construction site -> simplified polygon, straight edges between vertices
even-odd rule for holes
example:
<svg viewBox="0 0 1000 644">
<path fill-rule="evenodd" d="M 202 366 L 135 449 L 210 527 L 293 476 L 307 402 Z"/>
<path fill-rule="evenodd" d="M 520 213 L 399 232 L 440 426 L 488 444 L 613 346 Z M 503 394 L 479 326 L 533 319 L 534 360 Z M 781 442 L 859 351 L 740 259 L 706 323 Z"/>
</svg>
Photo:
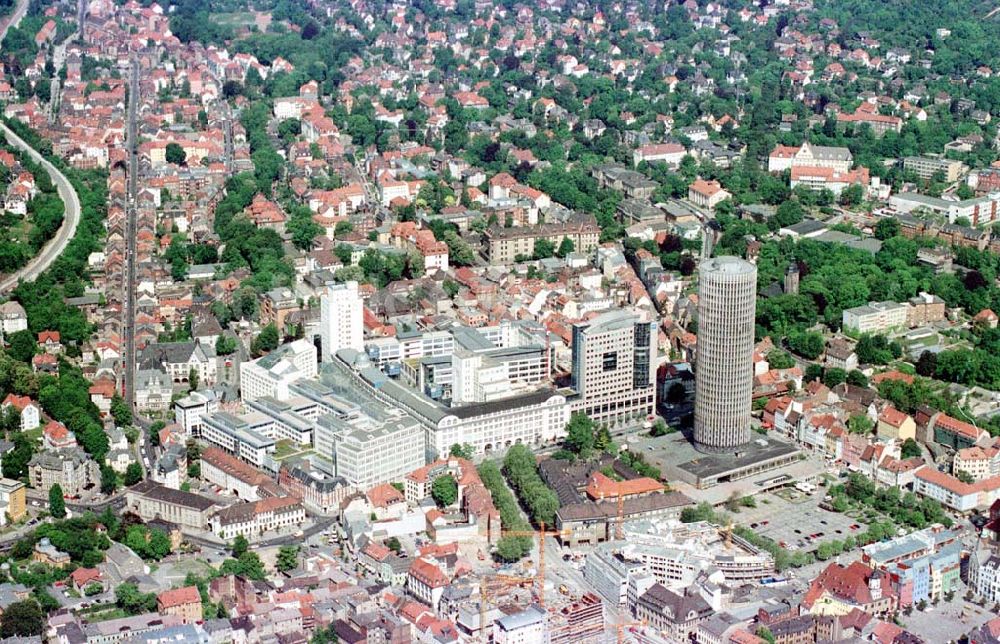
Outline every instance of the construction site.
<svg viewBox="0 0 1000 644">
<path fill-rule="evenodd" d="M 600 595 L 587 588 L 587 584 L 578 573 L 575 580 L 566 576 L 567 569 L 576 572 L 582 556 L 575 557 L 559 546 L 559 540 L 566 537 L 565 532 L 546 530 L 543 524 L 537 531 L 504 531 L 504 536 L 531 537 L 535 542 L 532 557 L 517 566 L 482 575 L 479 583 L 478 624 L 488 626 L 478 632 L 483 642 L 492 641 L 499 644 L 511 642 L 546 642 L 550 644 L 631 642 L 654 641 L 656 637 L 644 637 L 644 622 L 632 620 L 613 607 L 609 607 Z M 622 534 L 623 524 L 619 523 L 618 539 Z"/>
</svg>

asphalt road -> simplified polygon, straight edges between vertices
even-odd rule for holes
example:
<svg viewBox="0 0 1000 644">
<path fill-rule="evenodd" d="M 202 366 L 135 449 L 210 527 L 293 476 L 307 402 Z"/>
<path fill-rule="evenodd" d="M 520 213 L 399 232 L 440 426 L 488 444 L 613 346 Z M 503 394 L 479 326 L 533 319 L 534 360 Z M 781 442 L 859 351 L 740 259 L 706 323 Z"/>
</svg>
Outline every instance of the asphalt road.
<svg viewBox="0 0 1000 644">
<path fill-rule="evenodd" d="M 0 42 L 4 39 L 10 26 L 17 26 L 26 13 L 29 4 L 29 0 L 19 0 L 16 7 L 9 20 L 5 22 L 0 32 Z"/>
<path fill-rule="evenodd" d="M 100 498 L 90 501 L 80 501 L 66 500 L 66 507 L 76 513 L 82 513 L 90 511 L 97 513 L 103 512 L 106 507 L 111 506 L 117 513 L 125 508 L 125 490 L 120 490 L 109 497 L 101 496 Z M 32 501 L 37 501 L 41 503 L 41 508 L 44 509 L 48 507 L 48 493 L 40 490 L 29 488 L 26 491 L 26 497 L 30 505 Z"/>
<path fill-rule="evenodd" d="M 134 382 L 136 362 L 135 341 L 134 333 L 136 269 L 135 265 L 137 224 L 138 161 L 137 148 L 137 109 L 139 97 L 139 72 L 138 61 L 133 57 L 130 70 L 127 121 L 127 137 L 126 141 L 128 150 L 126 219 L 126 259 L 123 283 L 125 353 L 124 358 L 124 397 L 129 406 L 134 409 Z"/>
<path fill-rule="evenodd" d="M 337 519 L 332 517 L 315 516 L 313 526 L 303 530 L 303 534 L 299 536 L 292 534 L 277 536 L 262 540 L 253 544 L 256 548 L 299 544 L 303 544 L 311 538 L 327 529 L 335 523 Z M 185 534 L 184 540 L 197 545 L 212 548 L 225 548 L 225 543 L 221 543 L 217 538 L 207 538 L 195 535 Z"/>
<path fill-rule="evenodd" d="M 0 129 L 9 143 L 27 152 L 30 157 L 44 168 L 57 188 L 60 197 L 65 205 L 65 210 L 63 224 L 56 234 L 26 266 L 0 281 L 0 293 L 8 291 L 15 287 L 21 280 L 32 281 L 48 268 L 63 251 L 75 234 L 80 218 L 81 207 L 78 196 L 68 179 L 54 166 L 45 159 L 5 125 L 0 124 Z"/>
</svg>

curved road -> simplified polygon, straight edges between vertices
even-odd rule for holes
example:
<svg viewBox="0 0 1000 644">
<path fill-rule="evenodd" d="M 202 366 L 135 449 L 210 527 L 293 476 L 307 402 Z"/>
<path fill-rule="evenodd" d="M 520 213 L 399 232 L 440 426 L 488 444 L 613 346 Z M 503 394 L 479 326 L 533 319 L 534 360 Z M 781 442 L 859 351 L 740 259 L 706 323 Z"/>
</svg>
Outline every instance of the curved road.
<svg viewBox="0 0 1000 644">
<path fill-rule="evenodd" d="M 14 10 L 7 21 L 5 21 L 1 30 L 0 31 L 0 42 L 4 39 L 10 27 L 19 25 L 21 20 L 26 13 L 29 4 L 28 0 L 19 0 Z"/>
<path fill-rule="evenodd" d="M 7 292 L 16 286 L 20 280 L 32 281 L 49 267 L 62 252 L 75 234 L 80 218 L 81 207 L 78 196 L 68 179 L 55 167 L 5 125 L 0 122 L 0 129 L 9 143 L 28 153 L 31 158 L 45 169 L 56 187 L 65 207 L 64 217 L 62 225 L 55 235 L 28 264 L 16 272 L 0 280 L 0 293 Z"/>
</svg>

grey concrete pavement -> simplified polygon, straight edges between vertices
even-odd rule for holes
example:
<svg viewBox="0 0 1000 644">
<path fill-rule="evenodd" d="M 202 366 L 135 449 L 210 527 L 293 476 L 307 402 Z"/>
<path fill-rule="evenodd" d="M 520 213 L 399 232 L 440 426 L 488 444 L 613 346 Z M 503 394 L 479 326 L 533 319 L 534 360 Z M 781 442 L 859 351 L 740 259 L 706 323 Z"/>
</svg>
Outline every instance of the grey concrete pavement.
<svg viewBox="0 0 1000 644">
<path fill-rule="evenodd" d="M 29 5 L 29 0 L 19 0 L 9 20 L 5 21 L 0 29 L 0 42 L 4 39 L 8 31 L 11 26 L 18 26 L 26 13 Z"/>
<path fill-rule="evenodd" d="M 64 219 L 61 227 L 56 234 L 26 266 L 0 281 L 0 293 L 8 291 L 15 287 L 21 280 L 32 281 L 48 268 L 61 254 L 75 234 L 80 219 L 81 207 L 77 193 L 65 175 L 4 124 L 0 124 L 0 128 L 8 143 L 26 152 L 32 159 L 43 167 L 57 188 L 59 195 L 65 206 Z"/>
</svg>

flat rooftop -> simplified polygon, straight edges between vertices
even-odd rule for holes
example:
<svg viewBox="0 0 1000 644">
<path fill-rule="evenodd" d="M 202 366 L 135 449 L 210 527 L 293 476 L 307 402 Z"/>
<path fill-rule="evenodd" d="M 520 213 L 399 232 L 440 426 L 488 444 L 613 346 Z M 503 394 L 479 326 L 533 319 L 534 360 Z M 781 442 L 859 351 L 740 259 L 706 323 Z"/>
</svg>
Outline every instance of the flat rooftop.
<svg viewBox="0 0 1000 644">
<path fill-rule="evenodd" d="M 755 433 L 752 440 L 737 453 L 725 454 L 707 454 L 697 451 L 689 436 L 678 432 L 658 439 L 642 439 L 630 441 L 630 448 L 645 454 L 648 461 L 658 466 L 671 481 L 677 481 L 682 487 L 675 487 L 690 494 L 694 491 L 697 501 L 705 500 L 703 491 L 718 486 L 739 483 L 739 487 L 753 486 L 752 493 L 762 491 L 761 486 L 778 474 L 775 470 L 787 470 L 790 466 L 798 465 L 801 452 L 795 445 L 770 435 L 764 436 Z M 802 472 L 795 472 L 790 478 L 795 479 L 801 478 Z"/>
<path fill-rule="evenodd" d="M 679 466 L 683 470 L 696 476 L 700 479 L 717 478 L 724 475 L 741 471 L 765 463 L 791 455 L 795 454 L 799 451 L 796 446 L 775 441 L 768 441 L 766 445 L 760 445 L 753 441 L 742 447 L 734 454 L 704 454 L 698 453 L 697 457 Z"/>
</svg>

